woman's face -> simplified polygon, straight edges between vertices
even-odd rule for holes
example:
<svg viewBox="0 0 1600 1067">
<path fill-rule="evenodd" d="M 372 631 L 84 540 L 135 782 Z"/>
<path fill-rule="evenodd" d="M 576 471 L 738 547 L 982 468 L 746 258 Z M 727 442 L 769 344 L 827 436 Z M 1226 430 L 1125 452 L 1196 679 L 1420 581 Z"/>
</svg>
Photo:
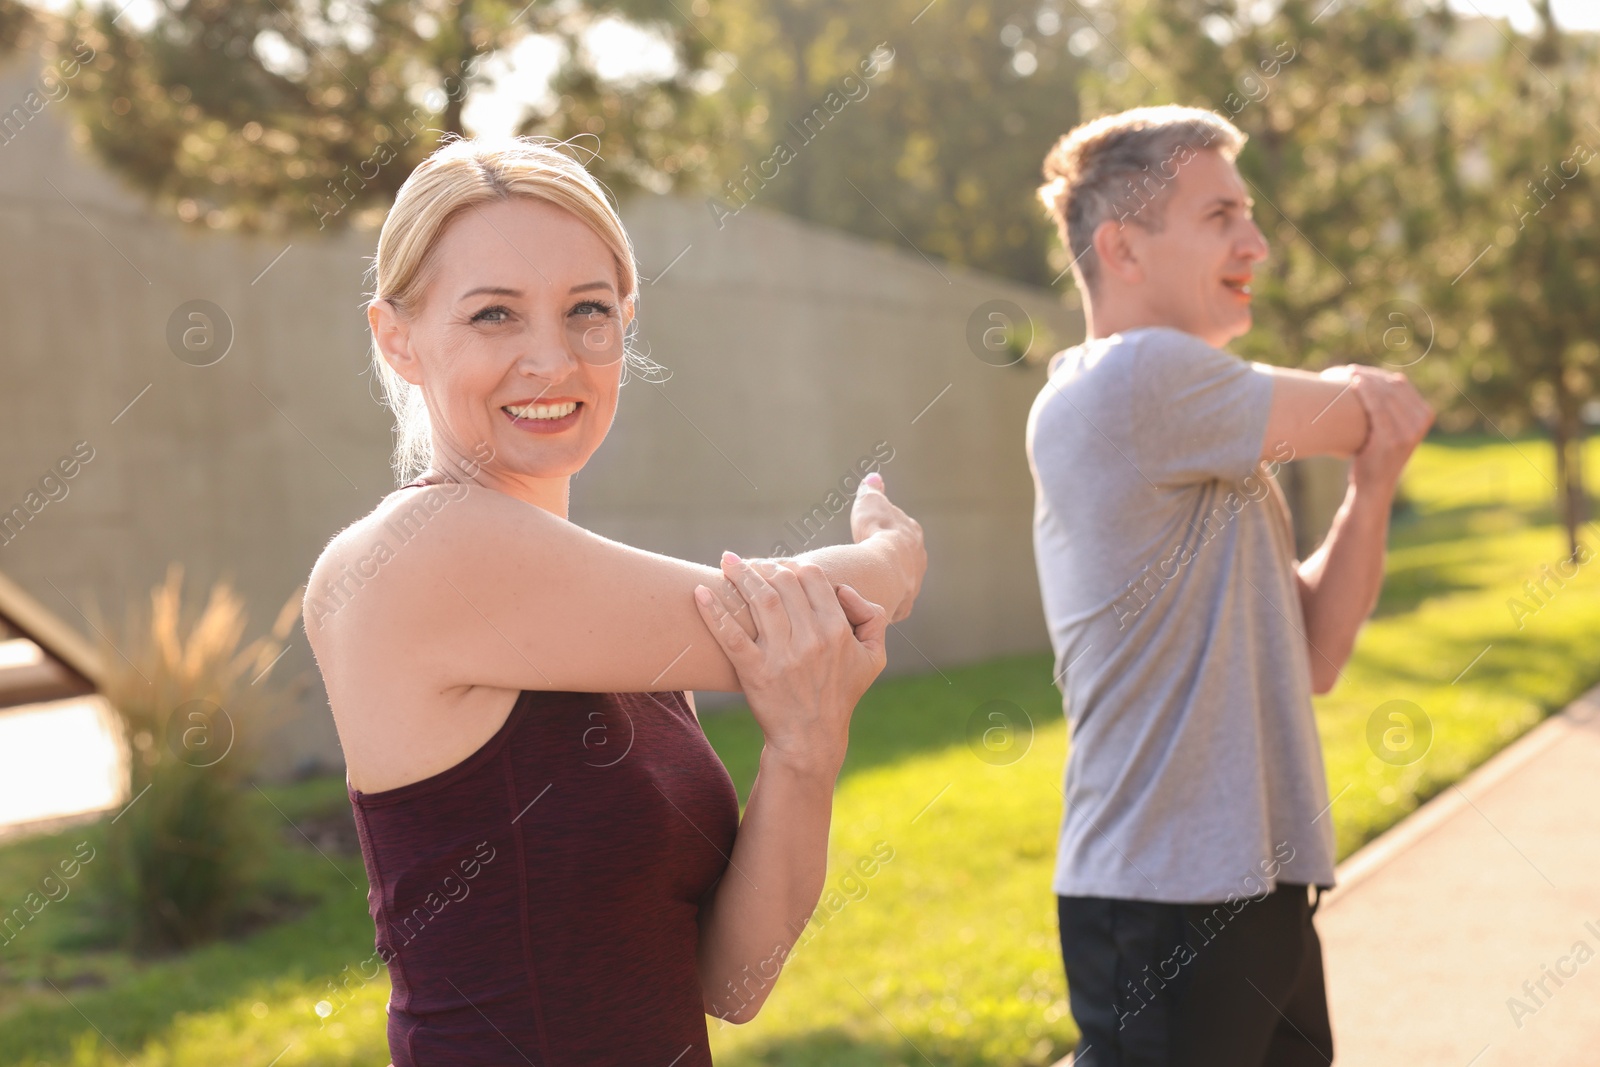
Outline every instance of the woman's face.
<svg viewBox="0 0 1600 1067">
<path fill-rule="evenodd" d="M 466 208 L 447 226 L 435 246 L 421 306 L 408 317 L 396 316 L 386 303 L 375 304 L 371 320 L 382 350 L 404 379 L 422 388 L 432 422 L 437 466 L 461 467 L 491 483 L 565 478 L 582 468 L 607 434 L 615 412 L 623 363 L 623 334 L 634 309 L 620 300 L 616 259 L 603 240 L 579 218 L 546 202 L 520 198 Z"/>
</svg>

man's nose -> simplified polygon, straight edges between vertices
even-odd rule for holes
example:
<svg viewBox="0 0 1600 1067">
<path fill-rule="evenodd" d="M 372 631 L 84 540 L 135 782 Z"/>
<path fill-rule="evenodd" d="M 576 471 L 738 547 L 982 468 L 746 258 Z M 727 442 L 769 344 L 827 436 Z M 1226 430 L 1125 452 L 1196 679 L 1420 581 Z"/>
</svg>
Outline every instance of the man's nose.
<svg viewBox="0 0 1600 1067">
<path fill-rule="evenodd" d="M 1270 249 L 1264 234 L 1254 220 L 1249 220 L 1247 242 L 1249 258 L 1259 262 L 1268 259 L 1270 254 Z"/>
</svg>

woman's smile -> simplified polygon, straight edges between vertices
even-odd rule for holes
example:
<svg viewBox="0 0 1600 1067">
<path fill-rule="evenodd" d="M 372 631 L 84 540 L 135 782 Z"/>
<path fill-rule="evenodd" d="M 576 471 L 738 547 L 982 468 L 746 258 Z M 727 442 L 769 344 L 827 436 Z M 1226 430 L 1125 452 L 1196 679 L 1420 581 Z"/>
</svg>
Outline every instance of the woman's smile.
<svg viewBox="0 0 1600 1067">
<path fill-rule="evenodd" d="M 583 402 L 571 399 L 547 401 L 531 401 L 505 405 L 500 409 L 516 428 L 536 434 L 553 434 L 562 432 L 576 425 L 582 414 Z"/>
</svg>

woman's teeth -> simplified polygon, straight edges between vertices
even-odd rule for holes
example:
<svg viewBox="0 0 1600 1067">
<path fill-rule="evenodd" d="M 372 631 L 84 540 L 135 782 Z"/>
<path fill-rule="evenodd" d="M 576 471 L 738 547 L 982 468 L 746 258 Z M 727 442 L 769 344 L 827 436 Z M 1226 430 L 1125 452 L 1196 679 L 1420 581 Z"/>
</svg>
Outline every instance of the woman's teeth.
<svg viewBox="0 0 1600 1067">
<path fill-rule="evenodd" d="M 552 405 L 540 404 L 533 404 L 521 406 L 507 406 L 502 409 L 517 419 L 537 419 L 544 420 L 564 418 L 577 409 L 578 402 L 568 402 Z"/>
</svg>

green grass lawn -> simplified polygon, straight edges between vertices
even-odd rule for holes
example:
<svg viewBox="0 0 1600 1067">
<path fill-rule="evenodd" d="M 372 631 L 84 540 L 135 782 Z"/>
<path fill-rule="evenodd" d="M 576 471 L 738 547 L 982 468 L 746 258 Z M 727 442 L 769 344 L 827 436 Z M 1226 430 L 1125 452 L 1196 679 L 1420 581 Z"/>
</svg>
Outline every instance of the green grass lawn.
<svg viewBox="0 0 1600 1067">
<path fill-rule="evenodd" d="M 764 1012 L 744 1028 L 712 1024 L 713 1050 L 720 1065 L 1045 1064 L 1063 1055 L 1075 1039 L 1060 968 L 1050 883 L 1066 740 L 1048 657 L 1042 654 L 879 683 L 856 712 L 850 756 L 836 796 L 829 890 L 819 924 L 808 931 Z M 1600 678 L 1598 565 L 1586 567 L 1518 625 L 1506 603 L 1565 553 L 1551 509 L 1550 451 L 1542 442 L 1454 439 L 1425 444 L 1404 483 L 1412 508 L 1395 521 L 1385 595 L 1337 689 L 1317 702 L 1341 856 L 1349 853 Z M 385 978 L 356 984 L 325 1020 L 315 1006 L 373 952 L 360 856 L 312 851 L 263 800 L 261 814 L 286 831 L 271 863 L 279 887 L 310 902 L 295 919 L 171 960 L 135 964 L 122 954 L 89 948 L 92 908 L 82 893 L 51 904 L 10 944 L 0 944 L 0 1064 L 165 1067 L 384 1064 Z M 98 827 L 0 847 L 0 908 L 10 910 L 78 841 L 100 842 Z M 1367 746 L 1368 719 L 1392 699 L 1416 704 L 1432 726 L 1431 747 L 1404 767 L 1384 762 Z M 969 739 L 975 712 L 996 699 L 1014 704 L 1033 724 L 1026 753 L 1008 765 L 984 762 Z M 706 729 L 744 794 L 755 770 L 760 736 L 746 713 L 707 714 Z M 269 789 L 272 799 L 296 822 L 345 804 L 340 779 Z M 847 878 L 850 863 L 875 852 L 882 861 L 871 878 Z"/>
</svg>

